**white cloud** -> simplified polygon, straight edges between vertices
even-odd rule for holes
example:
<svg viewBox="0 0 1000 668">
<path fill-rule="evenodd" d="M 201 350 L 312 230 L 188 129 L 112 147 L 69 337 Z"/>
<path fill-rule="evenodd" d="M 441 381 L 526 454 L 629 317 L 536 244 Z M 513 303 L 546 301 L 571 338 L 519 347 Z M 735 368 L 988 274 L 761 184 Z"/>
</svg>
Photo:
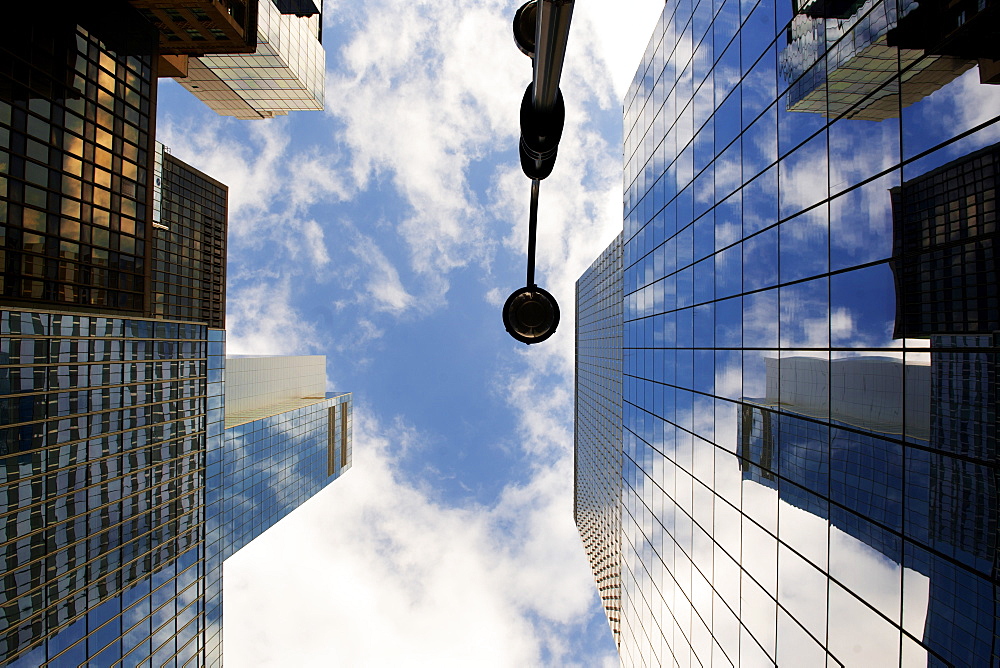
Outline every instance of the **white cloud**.
<svg viewBox="0 0 1000 668">
<path fill-rule="evenodd" d="M 998 109 L 1000 109 L 1000 89 L 993 85 L 980 84 L 978 68 L 973 67 L 950 84 L 938 90 L 918 103 L 920 107 L 921 121 L 928 124 L 940 133 L 942 139 L 949 138 L 962 131 L 998 118 Z M 996 123 L 974 135 L 973 143 L 978 147 L 988 145 L 1000 138 L 1000 124 Z M 975 148 L 960 143 L 952 149 L 955 156 L 969 152 Z"/>
<path fill-rule="evenodd" d="M 253 229 L 257 215 L 272 209 L 274 201 L 281 195 L 281 170 L 290 140 L 282 123 L 273 121 L 247 124 L 245 133 L 231 134 L 232 123 L 222 118 L 214 118 L 193 128 L 189 124 L 167 117 L 158 124 L 157 137 L 174 155 L 229 186 L 229 217 L 231 233 L 243 234 Z"/>
<path fill-rule="evenodd" d="M 192 129 L 169 116 L 159 122 L 158 138 L 177 157 L 225 184 L 229 188 L 228 215 L 230 257 L 239 257 L 241 251 L 267 251 L 270 256 L 278 249 L 285 251 L 278 258 L 282 267 L 310 268 L 317 272 L 326 268 L 330 260 L 323 225 L 310 214 L 310 207 L 320 202 L 345 200 L 353 194 L 336 156 L 319 156 L 315 150 L 298 151 L 292 144 L 287 119 L 245 123 L 214 117 Z"/>
<path fill-rule="evenodd" d="M 485 3 L 462 2 L 443 15 L 433 3 L 369 3 L 353 40 L 340 51 L 341 70 L 329 73 L 326 111 L 344 124 L 337 135 L 349 147 L 351 171 L 357 187 L 366 188 L 374 177 L 389 176 L 411 211 L 396 227 L 410 249 L 412 267 L 417 274 L 447 275 L 448 270 L 475 262 L 488 265 L 493 252 L 491 220 L 513 221 L 515 230 L 526 227 L 527 181 L 516 165 L 518 103 L 530 78 L 530 61 L 515 49 L 509 25 L 514 5 L 497 1 Z M 663 5 L 659 1 L 634 0 L 610 13 L 582 5 L 576 9 L 564 76 L 568 118 L 555 175 L 545 182 L 540 215 L 546 220 L 539 233 L 539 250 L 583 236 L 595 219 L 610 230 L 621 224 L 620 146 L 606 144 L 584 109 L 588 99 L 606 108 L 613 97 L 620 101 Z M 482 160 L 494 160 L 501 150 L 511 157 L 494 175 L 499 187 L 492 202 L 481 201 L 469 176 L 470 167 Z M 592 259 L 597 243 L 588 243 L 585 254 Z M 613 234 L 602 236 L 605 246 Z M 540 256 L 540 269 L 548 266 Z"/>
<path fill-rule="evenodd" d="M 493 507 L 453 507 L 433 501 L 399 473 L 394 462 L 395 442 L 414 438 L 402 423 L 386 428 L 361 409 L 355 413 L 354 465 L 342 478 L 232 558 L 225 564 L 226 663 L 239 666 L 406 665 L 446 666 L 571 665 L 572 659 L 564 637 L 573 626 L 585 622 L 587 604 L 596 594 L 571 520 L 565 487 L 572 478 L 563 466 L 543 468 L 527 486 L 510 486 Z M 309 592 L 305 600 L 288 595 L 295 591 Z"/>
<path fill-rule="evenodd" d="M 831 314 L 830 327 L 831 338 L 839 340 L 845 339 L 853 333 L 855 326 L 854 320 L 850 311 L 845 308 L 835 308 Z"/>
<path fill-rule="evenodd" d="M 230 291 L 227 301 L 227 354 L 254 354 L 273 355 L 304 354 L 319 351 L 322 346 L 322 340 L 314 326 L 302 318 L 302 314 L 291 305 L 291 282 L 286 278 L 269 283 L 260 281 Z"/>
<path fill-rule="evenodd" d="M 398 315 L 410 308 L 414 302 L 414 297 L 406 291 L 401 281 L 397 270 L 378 246 L 371 238 L 358 234 L 352 252 L 370 267 L 365 279 L 366 303 L 379 310 L 388 311 Z"/>
<path fill-rule="evenodd" d="M 313 263 L 317 267 L 322 267 L 330 262 L 330 258 L 325 245 L 323 228 L 314 220 L 304 221 L 301 230 L 294 240 L 289 239 L 289 243 L 300 244 L 308 249 Z"/>
<path fill-rule="evenodd" d="M 493 306 L 500 307 L 505 303 L 507 296 L 501 292 L 499 288 L 493 287 L 486 293 L 485 298 L 486 301 Z"/>
<path fill-rule="evenodd" d="M 289 164 L 291 201 L 295 207 L 304 208 L 324 200 L 343 201 L 349 199 L 353 192 L 339 162 L 338 156 L 319 155 L 298 156 Z"/>
<path fill-rule="evenodd" d="M 469 165 L 492 151 L 516 145 L 519 70 L 523 72 L 527 62 L 506 39 L 509 29 L 497 3 L 472 3 L 440 13 L 437 3 L 366 3 L 363 29 L 340 51 L 342 69 L 328 73 L 327 112 L 344 123 L 338 137 L 350 148 L 352 176 L 359 187 L 367 187 L 373 177 L 385 173 L 408 204 L 408 214 L 396 227 L 409 246 L 413 268 L 420 273 L 442 272 L 485 256 L 489 244 L 484 227 L 485 223 L 466 174 Z"/>
</svg>

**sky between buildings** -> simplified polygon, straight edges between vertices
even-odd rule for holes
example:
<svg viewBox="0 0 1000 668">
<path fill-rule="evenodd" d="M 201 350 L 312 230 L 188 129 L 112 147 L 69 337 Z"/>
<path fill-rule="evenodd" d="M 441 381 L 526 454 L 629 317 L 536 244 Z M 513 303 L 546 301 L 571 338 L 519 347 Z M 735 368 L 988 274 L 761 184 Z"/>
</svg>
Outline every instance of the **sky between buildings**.
<svg viewBox="0 0 1000 668">
<path fill-rule="evenodd" d="M 572 518 L 574 281 L 622 227 L 621 101 L 664 4 L 658 0 L 577 3 L 562 84 L 568 118 L 554 173 L 540 188 L 538 283 L 554 294 L 562 306 L 563 322 L 552 340 L 529 349 L 508 337 L 499 310 L 508 293 L 523 285 L 529 184 L 517 163 L 518 105 L 531 75 L 530 62 L 513 44 L 510 24 L 519 1 L 408 2 L 385 0 L 348 4 L 326 0 L 324 33 L 328 72 L 326 110 L 253 123 L 218 117 L 171 80 L 161 81 L 157 135 L 176 156 L 229 185 L 228 353 L 233 354 L 326 354 L 329 390 L 354 391 L 354 468 L 226 563 L 225 653 L 227 666 L 416 665 L 616 665 L 617 655 Z"/>
</svg>

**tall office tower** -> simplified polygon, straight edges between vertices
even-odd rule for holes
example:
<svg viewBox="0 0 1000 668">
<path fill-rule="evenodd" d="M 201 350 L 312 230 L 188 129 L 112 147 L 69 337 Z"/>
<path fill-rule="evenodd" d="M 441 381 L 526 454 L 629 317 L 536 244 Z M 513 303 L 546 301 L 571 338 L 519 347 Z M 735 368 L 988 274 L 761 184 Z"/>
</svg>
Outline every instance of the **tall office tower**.
<svg viewBox="0 0 1000 668">
<path fill-rule="evenodd" d="M 117 0 L 11 8 L 0 27 L 0 278 L 0 519 L 3 562 L 0 595 L 0 661 L 5 665 L 202 665 L 219 662 L 218 597 L 222 542 L 205 514 L 220 501 L 249 490 L 254 493 L 226 511 L 254 520 L 237 535 L 241 545 L 318 487 L 293 481 L 331 480 L 349 464 L 349 398 L 330 399 L 338 411 L 307 414 L 311 406 L 272 419 L 276 427 L 253 453 L 295 452 L 295 465 L 278 457 L 273 468 L 242 466 L 244 487 L 223 489 L 225 464 L 224 367 L 225 187 L 153 146 L 158 33 L 127 3 Z M 276 506 L 262 486 L 278 489 Z"/>
<path fill-rule="evenodd" d="M 27 311 L 0 311 L 0 402 L 5 416 L 0 445 L 3 457 L 0 520 L 5 528 L 3 597 L 0 648 L 6 666 L 74 665 L 91 661 L 99 665 L 221 665 L 222 562 L 347 470 L 351 464 L 351 394 L 325 392 L 325 357 L 223 359 L 224 333 L 201 324 Z M 232 379 L 232 388 L 223 384 L 224 373 Z"/>
<path fill-rule="evenodd" d="M 227 193 L 225 186 L 167 154 L 154 142 L 156 33 L 125 3 L 106 2 L 52 19 L 40 13 L 4 26 L 10 31 L 0 48 L 0 136 L 3 172 L 0 176 L 0 233 L 0 285 L 5 303 L 28 306 L 45 304 L 81 311 L 202 321 L 216 328 L 224 327 L 225 244 Z"/>
<path fill-rule="evenodd" d="M 326 393 L 325 356 L 257 357 L 227 358 L 225 365 L 225 429 L 223 438 L 209 447 L 207 473 L 206 607 L 208 626 L 205 655 L 206 665 L 221 665 L 222 645 L 222 562 L 326 486 L 351 466 L 352 399 L 349 393 Z"/>
<path fill-rule="evenodd" d="M 3 209 L 3 306 L 0 329 L 0 401 L 4 408 L 2 510 L 5 529 L 0 660 L 13 665 L 76 664 L 89 660 L 108 665 L 126 655 L 126 663 L 198 655 L 200 644 L 186 641 L 203 630 L 203 610 L 194 602 L 203 577 L 198 561 L 203 548 L 203 475 L 207 430 L 216 422 L 221 433 L 222 412 L 206 408 L 221 391 L 221 383 L 207 383 L 211 369 L 222 364 L 221 332 L 210 332 L 205 322 L 152 320 L 150 189 L 155 92 L 156 32 L 124 2 L 104 2 L 16 8 L 5 16 L 0 57 L 0 147 L 3 151 L 0 202 Z"/>
<path fill-rule="evenodd" d="M 321 44 L 322 16 L 320 9 L 310 0 L 259 0 L 256 51 L 245 55 L 205 55 L 188 59 L 186 73 L 175 78 L 185 88 L 218 113 L 242 119 L 269 118 L 297 110 L 323 110 L 325 89 L 325 52 Z"/>
<path fill-rule="evenodd" d="M 621 497 L 622 427 L 621 417 L 622 357 L 622 238 L 620 234 L 577 282 L 575 408 L 576 418 L 575 445 L 574 513 L 608 618 L 617 644 L 620 598 L 620 538 L 621 526 L 618 505 Z"/>
<path fill-rule="evenodd" d="M 930 337 L 936 334 L 989 334 L 1000 330 L 997 305 L 1000 279 L 997 263 L 997 224 L 991 212 L 995 202 L 995 182 L 1000 170 L 1000 144 L 995 144 L 956 159 L 929 172 L 909 179 L 891 190 L 894 238 L 894 271 L 898 295 L 895 338 Z"/>
<path fill-rule="evenodd" d="M 625 101 L 625 219 L 623 236 L 621 398 L 594 406 L 578 388 L 578 451 L 591 426 L 621 410 L 619 533 L 603 549 L 620 551 L 619 647 L 623 665 L 992 665 L 1000 661 L 998 597 L 997 317 L 995 156 L 1000 90 L 981 83 L 982 56 L 928 88 L 919 76 L 953 51 L 954 30 L 906 30 L 881 44 L 887 58 L 853 58 L 850 79 L 833 67 L 840 55 L 881 34 L 872 27 L 881 3 L 802 3 L 802 12 L 829 22 L 811 51 L 798 48 L 792 4 L 777 0 L 744 3 L 668 2 Z M 591 303 L 600 293 L 591 270 L 578 285 L 578 304 Z M 578 353 L 578 378 L 593 377 L 592 362 Z M 797 91 L 811 91 L 818 104 L 806 110 Z M 577 470 L 578 481 L 607 473 Z M 592 465 L 578 452 L 577 467 Z"/>
</svg>

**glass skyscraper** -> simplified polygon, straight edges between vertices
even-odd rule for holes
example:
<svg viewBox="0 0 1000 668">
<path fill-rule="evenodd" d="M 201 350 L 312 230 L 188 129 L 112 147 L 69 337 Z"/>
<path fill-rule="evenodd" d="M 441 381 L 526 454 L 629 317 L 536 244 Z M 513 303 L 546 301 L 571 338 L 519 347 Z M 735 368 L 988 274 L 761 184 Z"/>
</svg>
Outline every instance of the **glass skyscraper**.
<svg viewBox="0 0 1000 668">
<path fill-rule="evenodd" d="M 0 640 L 0 664 L 15 666 L 196 666 L 221 664 L 221 578 L 224 559 L 350 467 L 350 394 L 326 394 L 323 357 L 304 365 L 284 357 L 252 375 L 253 383 L 271 388 L 264 398 L 250 391 L 226 413 L 224 305 L 227 187 L 170 155 L 153 141 L 160 32 L 124 0 L 95 0 L 91 2 L 13 7 L 0 23 L 0 318 Z M 290 376 L 308 378 L 308 385 L 285 382 Z M 286 393 L 273 404 L 275 387 Z"/>
<path fill-rule="evenodd" d="M 67 308 L 143 316 L 149 303 L 147 271 L 151 238 L 147 210 L 150 201 L 148 164 L 153 148 L 156 31 L 125 3 L 93 2 L 88 11 L 47 12 L 45 7 L 20 8 L 0 26 L 0 278 L 4 303 L 45 303 Z"/>
<path fill-rule="evenodd" d="M 621 495 L 622 437 L 622 238 L 620 234 L 577 283 L 576 330 L 575 449 L 574 516 L 595 574 L 599 592 L 617 643 L 620 599 L 621 530 L 619 500 Z"/>
<path fill-rule="evenodd" d="M 124 659 L 124 666 L 198 656 L 201 644 L 185 642 L 203 631 L 203 608 L 198 602 L 203 589 L 204 517 L 204 464 L 208 431 L 222 432 L 221 391 L 221 375 L 222 333 L 203 324 L 23 310 L 0 310 L 0 404 L 3 408 L 0 522 L 3 527 L 3 577 L 0 660 L 9 665 L 76 665 L 91 660 L 102 666 Z"/>
<path fill-rule="evenodd" d="M 351 466 L 351 394 L 325 392 L 325 357 L 224 359 L 224 332 L 198 323 L 0 309 L 0 459 L 0 523 L 4 528 L 0 654 L 5 665 L 25 666 L 102 665 L 222 665 L 222 562 L 339 476 Z M 226 392 L 225 374 L 233 366 L 236 390 Z"/>
<path fill-rule="evenodd" d="M 325 356 L 301 356 L 297 357 L 240 357 L 226 359 L 225 426 L 223 437 L 209 444 L 206 474 L 206 596 L 207 624 L 206 665 L 218 665 L 222 649 L 222 565 L 226 559 L 341 475 L 351 466 L 352 398 L 350 393 L 326 393 Z"/>
<path fill-rule="evenodd" d="M 992 3 L 792 2 L 785 0 L 668 1 L 624 102 L 624 232 L 577 283 L 576 515 L 624 665 L 980 666 L 1000 663 L 998 539 L 997 365 L 1000 301 L 995 253 L 1000 104 L 995 40 L 988 39 Z M 621 246 L 621 277 L 609 277 L 606 258 Z M 608 304 L 620 288 L 620 311 Z"/>
<path fill-rule="evenodd" d="M 203 321 L 216 328 L 225 328 L 225 295 L 228 188 L 209 176 L 173 157 L 161 143 L 156 142 L 153 171 L 151 311 L 159 317 Z"/>
</svg>

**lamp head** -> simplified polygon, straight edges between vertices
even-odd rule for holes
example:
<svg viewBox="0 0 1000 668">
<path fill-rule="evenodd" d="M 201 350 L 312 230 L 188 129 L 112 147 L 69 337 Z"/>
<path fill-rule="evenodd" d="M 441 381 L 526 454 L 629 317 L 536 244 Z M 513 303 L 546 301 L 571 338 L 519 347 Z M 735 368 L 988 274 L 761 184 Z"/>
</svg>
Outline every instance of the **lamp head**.
<svg viewBox="0 0 1000 668">
<path fill-rule="evenodd" d="M 518 9 L 515 15 L 513 23 L 513 30 L 515 42 L 520 51 L 531 58 L 534 58 L 536 35 L 537 0 L 529 0 Z"/>
<path fill-rule="evenodd" d="M 503 318 L 505 329 L 515 339 L 526 344 L 540 343 L 550 337 L 555 331 L 559 323 L 560 316 L 558 304 L 550 293 L 536 286 L 526 286 L 511 293 L 503 307 Z"/>
</svg>

